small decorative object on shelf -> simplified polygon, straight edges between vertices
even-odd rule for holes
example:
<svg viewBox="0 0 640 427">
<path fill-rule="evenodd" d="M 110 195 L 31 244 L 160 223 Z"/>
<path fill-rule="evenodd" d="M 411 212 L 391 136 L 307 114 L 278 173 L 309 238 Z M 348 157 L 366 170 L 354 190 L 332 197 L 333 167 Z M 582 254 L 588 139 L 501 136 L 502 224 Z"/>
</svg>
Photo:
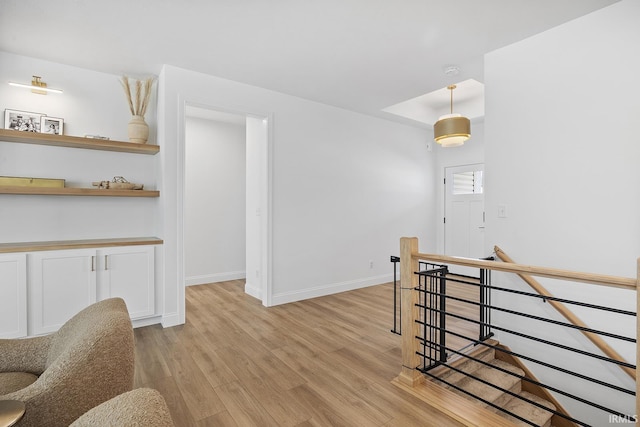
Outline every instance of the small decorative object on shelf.
<svg viewBox="0 0 640 427">
<path fill-rule="evenodd" d="M 15 186 L 38 187 L 63 188 L 65 187 L 65 179 L 40 178 L 24 177 L 12 177 L 0 176 L 0 185 L 5 186 Z"/>
<path fill-rule="evenodd" d="M 7 109 L 5 111 L 4 129 L 7 129 L 26 132 L 40 132 L 41 118 L 46 114 L 15 110 Z"/>
<path fill-rule="evenodd" d="M 97 187 L 100 189 L 107 189 L 130 190 L 142 190 L 144 185 L 140 184 L 131 183 L 121 176 L 115 176 L 112 181 L 105 181 L 93 182 L 92 185 Z"/>
<path fill-rule="evenodd" d="M 131 142 L 144 144 L 148 141 L 149 129 L 148 125 L 145 121 L 144 118 L 148 105 L 152 88 L 155 78 L 149 77 L 143 80 L 134 79 L 134 85 L 135 95 L 132 91 L 129 77 L 123 76 L 121 82 L 124 89 L 132 116 L 133 116 L 128 125 L 128 135 Z"/>
<path fill-rule="evenodd" d="M 54 135 L 63 135 L 64 120 L 65 119 L 47 116 L 46 114 L 7 109 L 6 108 L 5 112 L 4 129 L 11 130 L 26 132 L 43 133 Z"/>
<path fill-rule="evenodd" d="M 107 140 L 111 139 L 109 137 L 97 135 L 87 135 L 89 134 L 85 135 L 85 138 L 94 139 Z"/>
<path fill-rule="evenodd" d="M 46 116 L 41 116 L 40 133 L 45 133 L 55 135 L 63 135 L 64 124 L 64 120 L 61 118 L 57 118 Z"/>
</svg>

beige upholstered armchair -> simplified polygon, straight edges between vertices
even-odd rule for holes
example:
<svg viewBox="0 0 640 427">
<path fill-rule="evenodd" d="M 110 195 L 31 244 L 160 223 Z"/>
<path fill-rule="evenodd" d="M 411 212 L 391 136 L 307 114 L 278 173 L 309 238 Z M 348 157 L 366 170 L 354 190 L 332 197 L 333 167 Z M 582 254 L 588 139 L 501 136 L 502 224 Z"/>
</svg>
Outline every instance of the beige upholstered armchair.
<svg viewBox="0 0 640 427">
<path fill-rule="evenodd" d="M 67 426 L 90 409 L 120 394 L 132 389 L 134 368 L 134 344 L 133 331 L 127 307 L 121 298 L 110 298 L 96 303 L 84 309 L 67 322 L 56 332 L 46 336 L 23 339 L 0 339 L 0 400 L 17 400 L 25 402 L 26 412 L 16 426 Z"/>
<path fill-rule="evenodd" d="M 140 388 L 120 395 L 100 405 L 86 413 L 76 420 L 70 427 L 125 426 L 148 427 L 174 427 L 171 416 L 165 401 L 161 394 L 156 390 L 148 388 Z"/>
</svg>

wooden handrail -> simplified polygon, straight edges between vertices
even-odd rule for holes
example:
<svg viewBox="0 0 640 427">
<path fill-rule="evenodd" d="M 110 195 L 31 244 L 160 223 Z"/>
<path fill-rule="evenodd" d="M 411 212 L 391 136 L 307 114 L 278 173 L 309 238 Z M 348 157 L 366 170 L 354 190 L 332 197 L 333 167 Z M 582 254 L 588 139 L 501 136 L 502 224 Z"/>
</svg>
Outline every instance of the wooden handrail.
<svg viewBox="0 0 640 427">
<path fill-rule="evenodd" d="M 413 258 L 419 260 L 426 260 L 438 263 L 449 264 L 488 269 L 512 273 L 569 280 L 631 290 L 636 290 L 636 285 L 637 279 L 617 276 L 612 276 L 599 274 L 585 273 L 559 269 L 507 263 L 441 255 L 421 253 L 414 253 Z"/>
<path fill-rule="evenodd" d="M 580 331 L 608 357 L 615 360 L 627 362 L 623 357 L 607 344 L 599 335 L 586 331 Z M 550 300 L 546 301 L 571 323 L 576 326 L 584 328 L 589 327 L 561 302 Z M 551 293 L 535 279 L 528 274 L 518 273 L 521 278 L 539 294 L 544 296 L 553 297 Z M 508 256 L 504 251 L 495 245 L 494 249 L 497 256 L 503 261 L 515 265 L 515 261 Z M 625 366 L 619 367 L 628 374 L 631 378 L 636 379 L 636 370 Z"/>
</svg>

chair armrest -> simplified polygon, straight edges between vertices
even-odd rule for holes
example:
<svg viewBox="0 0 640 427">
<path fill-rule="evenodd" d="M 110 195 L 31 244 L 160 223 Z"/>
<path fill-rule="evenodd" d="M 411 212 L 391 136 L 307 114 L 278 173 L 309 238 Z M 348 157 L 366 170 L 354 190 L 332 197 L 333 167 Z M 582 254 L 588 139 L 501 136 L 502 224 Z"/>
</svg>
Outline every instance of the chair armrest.
<svg viewBox="0 0 640 427">
<path fill-rule="evenodd" d="M 134 426 L 174 427 L 174 425 L 167 405 L 161 394 L 156 389 L 140 388 L 120 395 L 95 407 L 73 422 L 70 427 L 91 427 L 99 425 Z"/>
<path fill-rule="evenodd" d="M 48 352 L 51 340 L 51 335 L 21 339 L 0 339 L 0 368 L 0 372 L 27 372 L 39 375 L 44 371 Z"/>
</svg>

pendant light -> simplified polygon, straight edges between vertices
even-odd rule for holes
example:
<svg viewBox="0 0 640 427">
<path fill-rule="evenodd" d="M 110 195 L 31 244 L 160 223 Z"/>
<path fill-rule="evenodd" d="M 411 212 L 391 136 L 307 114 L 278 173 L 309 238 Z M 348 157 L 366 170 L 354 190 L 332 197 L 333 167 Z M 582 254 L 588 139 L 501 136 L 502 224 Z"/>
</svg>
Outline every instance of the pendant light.
<svg viewBox="0 0 640 427">
<path fill-rule="evenodd" d="M 450 90 L 450 114 L 441 116 L 438 121 L 434 124 L 434 141 L 445 147 L 452 147 L 464 145 L 464 142 L 470 138 L 470 120 L 460 114 L 453 114 L 453 91 L 456 87 L 456 85 L 451 85 L 446 88 Z"/>
</svg>

